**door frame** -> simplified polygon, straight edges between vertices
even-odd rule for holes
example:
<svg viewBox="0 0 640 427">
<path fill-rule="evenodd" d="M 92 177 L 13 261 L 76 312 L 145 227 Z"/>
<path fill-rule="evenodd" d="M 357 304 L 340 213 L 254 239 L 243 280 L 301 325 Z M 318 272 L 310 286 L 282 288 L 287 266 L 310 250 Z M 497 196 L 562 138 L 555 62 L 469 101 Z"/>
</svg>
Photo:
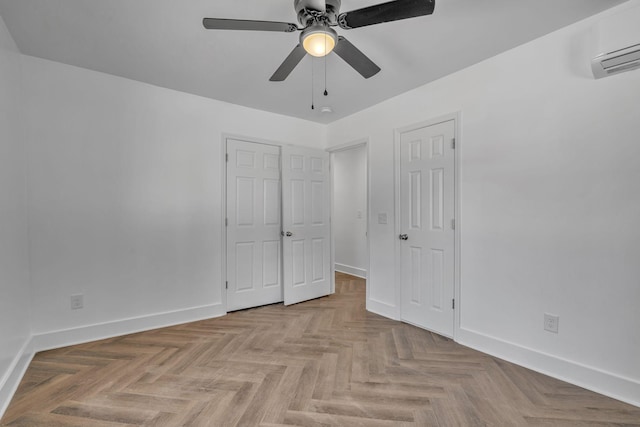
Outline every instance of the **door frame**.
<svg viewBox="0 0 640 427">
<path fill-rule="evenodd" d="M 461 227 L 461 220 L 460 201 L 461 197 L 460 184 L 460 152 L 462 145 L 461 124 L 462 112 L 455 112 L 440 116 L 421 122 L 394 129 L 394 178 L 395 196 L 394 215 L 395 219 L 394 230 L 395 275 L 396 289 L 396 319 L 401 320 L 402 283 L 401 278 L 401 248 L 400 241 L 397 237 L 401 231 L 401 217 L 400 213 L 401 203 L 401 151 L 400 140 L 403 133 L 453 120 L 454 124 L 455 145 L 454 156 L 454 211 L 455 219 L 454 242 L 454 297 L 455 301 L 453 335 L 453 341 L 457 340 L 460 327 L 460 322 L 463 305 L 460 289 L 460 257 L 461 249 L 460 245 Z"/>
<path fill-rule="evenodd" d="M 356 148 L 365 147 L 366 173 L 366 214 L 365 218 L 366 222 L 366 276 L 365 280 L 366 288 L 366 301 L 369 301 L 370 289 L 370 238 L 370 222 L 371 208 L 370 203 L 371 199 L 370 192 L 371 169 L 370 164 L 370 147 L 369 138 L 365 137 L 349 142 L 327 148 L 326 151 L 330 153 L 330 173 L 331 219 L 332 221 L 335 215 L 334 195 L 334 185 L 335 181 L 334 172 L 334 154 L 338 152 L 345 151 Z M 335 294 L 335 229 L 332 225 L 331 230 L 331 281 L 331 292 Z"/>
</svg>

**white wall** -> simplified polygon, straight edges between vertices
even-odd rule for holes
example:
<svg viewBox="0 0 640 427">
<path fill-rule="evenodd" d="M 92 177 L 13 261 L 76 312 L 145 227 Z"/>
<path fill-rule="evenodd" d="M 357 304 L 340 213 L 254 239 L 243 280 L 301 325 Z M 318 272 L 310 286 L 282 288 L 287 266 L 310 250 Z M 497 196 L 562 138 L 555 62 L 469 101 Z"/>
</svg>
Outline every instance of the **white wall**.
<svg viewBox="0 0 640 427">
<path fill-rule="evenodd" d="M 22 106 L 20 64 L 20 55 L 0 16 L 0 415 L 20 376 L 20 371 L 27 361 L 21 359 L 29 356 L 25 349 L 31 334 L 29 318 L 30 306 L 30 295 L 28 273 L 27 229 L 26 218 L 26 188 L 24 172 L 25 158 L 21 112 Z"/>
<path fill-rule="evenodd" d="M 394 259 L 394 129 L 450 113 L 462 112 L 460 145 L 461 201 L 461 323 L 456 335 L 458 341 L 582 385 L 640 405 L 640 262 L 640 166 L 640 70 L 596 81 L 590 74 L 589 61 L 593 44 L 591 26 L 602 17 L 629 8 L 629 3 L 612 11 L 571 26 L 330 125 L 328 129 L 329 146 L 370 137 L 372 218 L 382 211 L 389 214 L 389 225 L 371 224 L 370 296 L 368 308 L 396 318 L 399 314 Z M 560 315 L 560 334 L 543 332 L 543 312 Z"/>
<path fill-rule="evenodd" d="M 333 173 L 334 205 L 332 222 L 335 250 L 335 270 L 366 278 L 367 268 L 367 241 L 366 237 L 367 225 L 367 159 L 366 146 L 357 147 L 333 153 L 332 169 Z"/>
<path fill-rule="evenodd" d="M 34 294 L 34 314 L 33 327 L 39 349 L 167 324 L 224 314 L 222 287 L 222 140 L 226 133 L 301 145 L 323 146 L 325 130 L 321 125 L 237 106 L 31 57 L 24 57 L 24 71 L 29 147 L 31 277 Z M 84 294 L 84 309 L 71 311 L 69 300 L 72 294 Z"/>
</svg>

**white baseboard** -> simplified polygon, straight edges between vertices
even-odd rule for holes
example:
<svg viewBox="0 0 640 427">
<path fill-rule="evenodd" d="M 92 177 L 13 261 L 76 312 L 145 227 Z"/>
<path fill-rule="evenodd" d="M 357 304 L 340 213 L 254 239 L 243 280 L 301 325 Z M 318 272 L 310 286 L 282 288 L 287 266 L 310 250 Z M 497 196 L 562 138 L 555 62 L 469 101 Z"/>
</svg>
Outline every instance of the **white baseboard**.
<svg viewBox="0 0 640 427">
<path fill-rule="evenodd" d="M 155 329 L 223 316 L 226 312 L 222 304 L 216 304 L 138 317 L 84 326 L 68 329 L 35 334 L 33 338 L 34 348 L 36 352 L 48 350 L 135 333 Z"/>
<path fill-rule="evenodd" d="M 35 353 L 33 346 L 32 338 L 29 338 L 22 347 L 14 359 L 7 372 L 0 383 L 0 419 L 1 419 L 18 387 Z"/>
<path fill-rule="evenodd" d="M 343 273 L 348 274 L 365 279 L 367 278 L 367 270 L 339 263 L 334 264 L 335 271 Z"/>
<path fill-rule="evenodd" d="M 640 407 L 640 381 L 618 375 L 525 347 L 477 332 L 469 329 L 460 328 L 456 334 L 456 342 L 482 352 L 505 360 L 535 371 L 624 402 Z"/>
<path fill-rule="evenodd" d="M 400 320 L 398 314 L 398 308 L 378 301 L 374 299 L 370 298 L 366 300 L 366 310 L 375 314 L 394 320 Z"/>
</svg>

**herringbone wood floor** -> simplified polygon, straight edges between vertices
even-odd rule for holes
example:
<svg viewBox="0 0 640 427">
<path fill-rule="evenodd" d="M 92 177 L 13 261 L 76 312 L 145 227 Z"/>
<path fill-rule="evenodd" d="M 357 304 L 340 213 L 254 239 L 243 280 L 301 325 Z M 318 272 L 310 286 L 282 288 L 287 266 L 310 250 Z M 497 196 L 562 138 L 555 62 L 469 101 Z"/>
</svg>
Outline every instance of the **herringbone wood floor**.
<svg viewBox="0 0 640 427">
<path fill-rule="evenodd" d="M 364 311 L 364 281 L 338 273 L 336 295 L 292 306 L 273 305 L 229 314 L 223 317 L 40 353 L 34 358 L 1 424 L 5 426 L 292 426 L 449 426 L 468 425 L 513 426 L 526 425 L 547 426 L 640 425 L 640 409 L 630 406 L 483 354 L 426 331 Z"/>
</svg>

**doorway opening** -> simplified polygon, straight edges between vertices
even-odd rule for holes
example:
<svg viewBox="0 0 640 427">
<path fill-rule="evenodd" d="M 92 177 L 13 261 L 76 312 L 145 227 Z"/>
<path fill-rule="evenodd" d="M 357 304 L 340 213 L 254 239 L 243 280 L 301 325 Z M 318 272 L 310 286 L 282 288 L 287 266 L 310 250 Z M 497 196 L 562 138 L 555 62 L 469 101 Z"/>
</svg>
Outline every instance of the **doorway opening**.
<svg viewBox="0 0 640 427">
<path fill-rule="evenodd" d="M 368 191 L 369 185 L 368 142 L 364 140 L 331 149 L 332 205 L 332 263 L 335 283 L 340 283 L 342 287 L 347 283 L 351 286 L 364 286 L 368 291 L 367 279 L 369 272 L 369 247 L 368 236 L 369 200 Z"/>
</svg>

